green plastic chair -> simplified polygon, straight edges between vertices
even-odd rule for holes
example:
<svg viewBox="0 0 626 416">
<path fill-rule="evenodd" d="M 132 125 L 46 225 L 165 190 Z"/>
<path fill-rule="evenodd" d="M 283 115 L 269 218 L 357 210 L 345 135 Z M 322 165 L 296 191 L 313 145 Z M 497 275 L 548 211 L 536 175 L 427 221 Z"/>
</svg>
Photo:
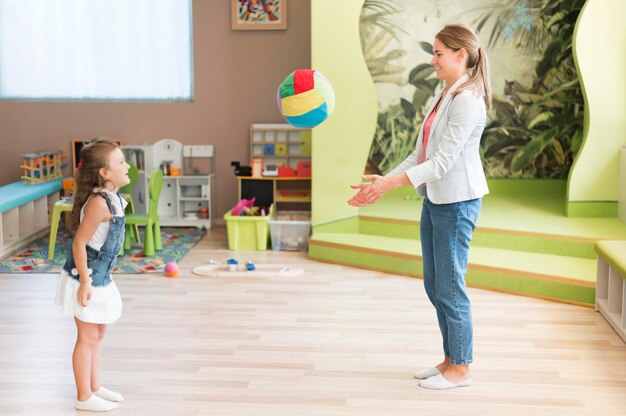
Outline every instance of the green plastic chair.
<svg viewBox="0 0 626 416">
<path fill-rule="evenodd" d="M 125 210 L 126 215 L 135 213 L 134 203 L 132 197 L 132 187 L 139 177 L 139 172 L 135 164 L 129 163 L 130 167 L 129 166 L 128 176 L 130 180 L 129 184 L 121 188 L 119 192 L 120 196 L 126 200 L 128 204 Z M 137 224 L 134 224 L 132 228 L 132 236 L 136 242 L 140 242 L 139 230 Z M 123 249 L 122 252 L 123 255 Z"/>
<path fill-rule="evenodd" d="M 158 170 L 150 177 L 149 184 L 149 205 L 148 214 L 140 214 L 134 213 L 126 215 L 126 220 L 124 250 L 130 249 L 131 244 L 130 240 L 131 226 L 138 225 L 145 225 L 144 248 L 144 256 L 154 256 L 156 250 L 162 250 L 162 242 L 160 230 L 160 226 L 158 212 L 158 203 L 163 184 L 163 172 Z"/>
</svg>

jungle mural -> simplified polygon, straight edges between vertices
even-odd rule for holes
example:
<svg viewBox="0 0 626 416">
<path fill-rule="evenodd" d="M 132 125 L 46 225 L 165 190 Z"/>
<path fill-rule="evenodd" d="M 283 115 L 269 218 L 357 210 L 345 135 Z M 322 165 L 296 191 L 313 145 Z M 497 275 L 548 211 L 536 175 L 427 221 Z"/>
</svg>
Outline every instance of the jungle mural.
<svg viewBox="0 0 626 416">
<path fill-rule="evenodd" d="M 585 0 L 499 0 L 498 4 L 490 0 L 365 0 L 360 18 L 360 38 L 364 57 L 378 93 L 378 115 L 377 126 L 365 172 L 383 174 L 393 168 L 414 150 L 418 132 L 431 100 L 444 84 L 436 79 L 431 64 L 433 36 L 447 23 L 465 23 L 475 28 L 490 59 L 493 102 L 481 142 L 481 155 L 487 177 L 529 178 L 566 178 L 583 138 L 584 101 L 572 54 L 572 42 L 575 23 Z"/>
</svg>

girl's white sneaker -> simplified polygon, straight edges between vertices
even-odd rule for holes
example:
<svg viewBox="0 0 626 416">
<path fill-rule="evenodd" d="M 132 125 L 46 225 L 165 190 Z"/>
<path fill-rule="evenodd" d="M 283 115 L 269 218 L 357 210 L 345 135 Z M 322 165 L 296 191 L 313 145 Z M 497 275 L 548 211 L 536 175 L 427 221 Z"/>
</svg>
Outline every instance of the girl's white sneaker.
<svg viewBox="0 0 626 416">
<path fill-rule="evenodd" d="M 116 409 L 118 406 L 118 404 L 104 399 L 92 394 L 88 400 L 82 401 L 76 400 L 76 410 L 95 411 L 108 411 Z"/>
<path fill-rule="evenodd" d="M 120 393 L 104 388 L 106 387 L 101 386 L 98 390 L 94 392 L 95 395 L 103 399 L 114 402 L 121 402 L 125 399 L 124 398 Z"/>
</svg>

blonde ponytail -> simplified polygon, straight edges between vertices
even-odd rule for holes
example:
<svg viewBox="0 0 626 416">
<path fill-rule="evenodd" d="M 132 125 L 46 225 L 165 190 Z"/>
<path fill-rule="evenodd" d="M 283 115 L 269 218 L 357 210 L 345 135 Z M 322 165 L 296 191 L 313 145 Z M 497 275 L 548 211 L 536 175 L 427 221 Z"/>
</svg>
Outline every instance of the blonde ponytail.
<svg viewBox="0 0 626 416">
<path fill-rule="evenodd" d="M 469 71 L 469 79 L 454 91 L 453 96 L 455 96 L 465 89 L 469 89 L 477 93 L 484 98 L 485 104 L 487 109 L 491 109 L 491 88 L 488 58 L 486 52 L 481 48 L 480 43 L 475 33 L 470 27 L 463 24 L 451 24 L 445 26 L 436 36 L 446 47 L 456 51 L 463 49 L 467 52 L 467 67 Z"/>
<path fill-rule="evenodd" d="M 491 109 L 491 85 L 489 75 L 489 65 L 487 55 L 480 46 L 478 49 L 478 58 L 476 64 L 472 69 L 472 73 L 468 82 L 469 85 L 474 86 L 479 90 L 480 94 L 484 97 L 485 103 L 487 109 Z"/>
</svg>

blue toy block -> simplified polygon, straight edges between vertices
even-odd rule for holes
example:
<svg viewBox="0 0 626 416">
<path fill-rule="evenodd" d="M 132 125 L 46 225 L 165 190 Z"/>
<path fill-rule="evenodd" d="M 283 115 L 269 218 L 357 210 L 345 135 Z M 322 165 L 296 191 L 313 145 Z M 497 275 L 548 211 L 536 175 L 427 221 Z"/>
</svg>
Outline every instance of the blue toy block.
<svg viewBox="0 0 626 416">
<path fill-rule="evenodd" d="M 264 144 L 263 149 L 264 156 L 271 156 L 275 155 L 275 145 L 273 144 Z"/>
</svg>

